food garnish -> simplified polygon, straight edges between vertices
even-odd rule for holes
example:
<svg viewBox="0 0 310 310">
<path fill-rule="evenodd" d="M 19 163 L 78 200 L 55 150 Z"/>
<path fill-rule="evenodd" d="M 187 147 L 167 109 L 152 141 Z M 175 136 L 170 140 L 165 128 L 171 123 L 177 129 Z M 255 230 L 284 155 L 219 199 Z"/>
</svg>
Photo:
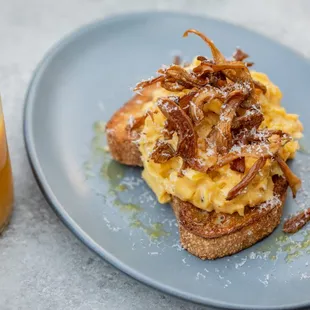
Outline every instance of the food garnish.
<svg viewBox="0 0 310 310">
<path fill-rule="evenodd" d="M 285 222 L 283 227 L 283 231 L 287 233 L 294 233 L 300 230 L 306 223 L 310 221 L 310 208 L 304 210 L 297 214 L 298 215 L 293 216 Z"/>
<path fill-rule="evenodd" d="M 279 154 L 276 154 L 275 158 L 279 165 L 290 187 L 294 198 L 296 197 L 296 194 L 299 189 L 300 189 L 301 185 L 301 180 L 294 174 L 286 163 L 281 157 Z"/>
<path fill-rule="evenodd" d="M 197 138 L 192 121 L 186 113 L 176 103 L 171 100 L 167 98 L 161 98 L 157 103 L 159 108 L 172 125 L 179 138 L 178 143 L 177 149 L 174 156 L 181 156 L 183 159 L 185 161 L 196 156 L 197 148 Z"/>
<path fill-rule="evenodd" d="M 154 162 L 159 163 L 164 163 L 168 161 L 171 158 L 175 156 L 175 151 L 171 145 L 165 141 L 157 140 L 155 147 L 150 157 Z"/>
<path fill-rule="evenodd" d="M 259 171 L 265 164 L 267 159 L 263 157 L 260 157 L 250 169 L 246 175 L 243 178 L 240 183 L 239 183 L 229 191 L 229 192 L 226 199 L 228 200 L 232 200 L 234 198 L 244 189 L 248 186 L 248 185 L 254 178 Z"/>
<path fill-rule="evenodd" d="M 165 127 L 162 132 L 167 141 L 176 133 L 178 142 L 176 150 L 165 140 L 157 141 L 150 158 L 156 163 L 164 163 L 174 157 L 181 157 L 183 161 L 182 169 L 191 168 L 197 171 L 208 173 L 228 164 L 232 170 L 245 174 L 239 183 L 230 190 L 226 198 L 228 200 L 232 200 L 242 193 L 268 161 L 277 162 L 291 188 L 294 198 L 302 182 L 294 174 L 279 154 L 280 148 L 293 138 L 279 130 L 271 130 L 260 128 L 264 118 L 258 98 L 261 91 L 264 95 L 267 91 L 266 86 L 253 79 L 248 68 L 252 64 L 244 61 L 250 56 L 238 48 L 233 56 L 233 60 L 227 60 L 211 40 L 200 32 L 194 29 L 189 29 L 183 34 L 185 38 L 191 33 L 199 36 L 206 42 L 210 49 L 213 57 L 209 59 L 203 56 L 197 56 L 198 63 L 194 68 L 181 67 L 177 58 L 170 67 L 158 70 L 158 76 L 150 80 L 140 82 L 136 85 L 135 90 L 140 90 L 156 83 L 166 90 L 175 93 L 175 96 L 162 97 L 157 100 L 157 105 L 160 111 L 166 118 Z M 208 116 L 204 109 L 214 99 L 221 101 L 221 108 L 218 121 L 209 133 L 205 140 L 206 154 L 211 154 L 215 161 L 203 162 L 199 156 L 196 129 Z M 246 174 L 245 158 L 256 158 L 256 161 Z M 136 127 L 146 120 L 142 117 L 133 124 L 132 128 Z"/>
</svg>

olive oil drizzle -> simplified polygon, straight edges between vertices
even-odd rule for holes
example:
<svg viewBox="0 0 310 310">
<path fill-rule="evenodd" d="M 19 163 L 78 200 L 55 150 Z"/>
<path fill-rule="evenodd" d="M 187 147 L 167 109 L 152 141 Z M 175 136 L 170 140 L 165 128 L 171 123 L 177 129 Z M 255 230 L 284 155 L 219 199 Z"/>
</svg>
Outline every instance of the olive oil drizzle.
<svg viewBox="0 0 310 310">
<path fill-rule="evenodd" d="M 296 237 L 291 236 L 280 231 L 275 233 L 276 235 L 275 242 L 271 239 L 265 239 L 263 244 L 258 248 L 258 252 L 266 255 L 271 260 L 276 260 L 280 254 L 284 254 L 284 258 L 285 262 L 290 263 L 294 261 L 305 253 L 310 254 L 310 230 L 303 229 Z"/>
<path fill-rule="evenodd" d="M 108 195 L 113 198 L 113 205 L 119 209 L 123 213 L 129 214 L 129 227 L 141 229 L 148 235 L 150 239 L 158 239 L 165 236 L 167 236 L 171 233 L 165 231 L 163 224 L 158 222 L 147 224 L 143 223 L 139 218 L 139 214 L 146 211 L 139 205 L 130 203 L 126 203 L 121 200 L 119 196 L 120 193 L 128 191 L 128 187 L 121 182 L 125 174 L 125 167 L 112 159 L 106 146 L 105 129 L 105 122 L 98 121 L 93 124 L 93 133 L 94 135 L 91 141 L 91 150 L 90 159 L 83 163 L 83 169 L 86 180 L 98 176 L 98 171 L 96 171 L 96 166 L 100 165 L 99 174 L 100 177 L 109 184 L 109 188 L 107 192 L 104 196 Z"/>
</svg>

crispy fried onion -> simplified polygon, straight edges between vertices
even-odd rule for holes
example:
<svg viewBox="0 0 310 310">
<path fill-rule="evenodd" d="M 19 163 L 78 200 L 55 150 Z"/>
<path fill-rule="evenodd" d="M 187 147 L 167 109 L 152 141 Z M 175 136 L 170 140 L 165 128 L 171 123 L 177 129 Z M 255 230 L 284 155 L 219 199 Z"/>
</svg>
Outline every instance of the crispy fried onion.
<svg viewBox="0 0 310 310">
<path fill-rule="evenodd" d="M 241 193 L 250 183 L 255 177 L 259 171 L 259 170 L 263 168 L 266 162 L 267 158 L 261 156 L 249 170 L 248 172 L 237 185 L 232 188 L 229 192 L 226 198 L 226 200 L 231 200 L 233 199 Z"/>
<path fill-rule="evenodd" d="M 218 153 L 223 154 L 228 152 L 232 145 L 232 135 L 231 128 L 234 116 L 239 105 L 244 99 L 244 95 L 242 91 L 238 90 L 231 93 L 227 98 L 222 107 L 220 115 L 220 121 L 211 131 L 207 139 L 207 143 L 210 147 L 210 144 L 216 144 Z"/>
<path fill-rule="evenodd" d="M 158 82 L 161 82 L 164 78 L 165 77 L 161 75 L 159 76 L 158 76 L 154 78 L 148 80 L 142 81 L 139 83 L 137 83 L 137 84 L 133 90 L 136 91 L 138 91 L 142 89 L 152 85 Z"/>
<path fill-rule="evenodd" d="M 211 60 L 203 60 L 197 67 L 193 68 L 193 72 L 198 76 L 201 78 L 205 78 L 209 80 L 209 84 L 212 86 L 219 88 L 224 86 L 227 85 L 226 77 L 225 76 L 222 72 L 218 70 L 214 70 L 213 66 L 215 65 L 213 61 Z M 199 59 L 200 55 L 197 59 Z"/>
<path fill-rule="evenodd" d="M 268 159 L 273 157 L 279 150 L 281 146 L 281 140 L 277 140 L 269 144 L 260 145 L 262 144 L 241 145 L 241 146 L 234 145 L 231 149 L 229 153 L 218 157 L 216 164 L 208 168 L 209 171 L 217 170 L 222 167 L 230 163 L 239 158 L 245 157 L 254 158 L 259 158 L 263 157 Z"/>
<path fill-rule="evenodd" d="M 193 101 L 190 101 L 189 104 L 189 113 L 191 117 L 191 118 L 194 122 L 196 126 L 197 125 L 204 119 L 204 114 L 203 110 L 196 105 Z"/>
<path fill-rule="evenodd" d="M 249 55 L 239 48 L 236 48 L 236 50 L 234 54 L 233 53 L 233 58 L 237 61 L 242 61 L 249 57 Z"/>
<path fill-rule="evenodd" d="M 258 128 L 263 121 L 264 119 L 263 115 L 259 109 L 253 107 L 248 110 L 247 111 L 244 115 L 236 117 L 233 121 L 232 125 L 232 129 L 236 129 L 239 130 L 243 128 Z"/>
<path fill-rule="evenodd" d="M 203 109 L 204 105 L 210 103 L 211 101 L 212 100 L 217 99 L 221 101 L 225 101 L 225 97 L 223 93 L 219 90 L 215 88 L 209 87 L 208 86 L 203 88 L 198 92 L 197 92 L 190 102 L 189 107 L 189 111 L 191 118 L 195 124 L 196 125 L 198 125 L 204 117 Z"/>
<path fill-rule="evenodd" d="M 128 120 L 128 123 L 126 127 L 126 131 L 128 132 L 130 138 L 137 138 L 139 135 L 137 131 L 138 131 L 141 129 L 145 122 L 146 117 L 149 116 L 154 122 L 154 115 L 152 114 L 157 113 L 152 111 L 147 111 L 146 113 L 140 116 L 135 117 L 131 116 L 130 117 Z"/>
<path fill-rule="evenodd" d="M 199 76 L 200 77 L 201 77 L 207 74 L 211 73 L 215 72 L 214 71 L 210 64 L 210 61 L 204 59 L 197 67 L 193 68 L 193 72 Z M 199 60 L 199 57 L 202 57 L 200 56 L 196 58 Z"/>
<path fill-rule="evenodd" d="M 174 65 L 165 70 L 165 79 L 162 84 L 162 86 L 164 85 L 165 81 L 170 81 L 170 82 L 185 86 L 187 88 L 200 87 L 206 85 L 209 81 L 205 79 L 201 79 L 195 75 L 189 72 L 182 67 L 177 65 Z"/>
<path fill-rule="evenodd" d="M 126 127 L 126 130 L 128 133 L 129 138 L 134 139 L 138 137 L 139 135 L 137 132 L 137 130 L 143 126 L 146 118 L 148 114 L 144 114 L 144 115 L 136 117 L 130 116 L 128 123 Z"/>
<path fill-rule="evenodd" d="M 297 191 L 300 189 L 301 185 L 301 180 L 291 171 L 289 167 L 279 154 L 277 154 L 276 153 L 275 158 L 285 177 L 291 189 L 293 196 L 294 199 L 296 196 Z"/>
<path fill-rule="evenodd" d="M 267 90 L 267 87 L 265 85 L 258 81 L 254 80 L 253 81 L 255 88 L 259 89 L 264 93 L 262 94 L 266 94 Z"/>
<path fill-rule="evenodd" d="M 207 173 L 212 171 L 216 171 L 222 167 L 226 165 L 230 164 L 234 161 L 241 158 L 256 158 L 258 159 L 262 157 L 267 159 L 272 157 L 280 150 L 281 144 L 278 140 L 268 145 L 259 145 L 261 144 L 253 145 L 246 145 L 238 146 L 234 145 L 229 153 L 222 155 L 217 155 L 211 156 L 214 160 L 209 162 L 212 164 L 206 165 L 201 159 L 197 158 L 187 159 L 187 166 L 195 170 L 200 172 Z"/>
<path fill-rule="evenodd" d="M 172 122 L 167 119 L 164 124 L 164 127 L 161 132 L 163 134 L 164 138 L 164 139 L 168 140 L 172 139 L 173 135 L 175 131 L 175 128 Z"/>
<path fill-rule="evenodd" d="M 198 108 L 202 109 L 204 104 L 208 104 L 211 100 L 217 99 L 221 101 L 223 101 L 225 100 L 225 96 L 223 93 L 223 92 L 216 88 L 210 87 L 205 87 L 198 91 L 193 99 L 193 101 Z"/>
<path fill-rule="evenodd" d="M 242 61 L 244 62 L 247 67 L 250 67 L 254 65 L 254 63 L 252 62 L 247 62 L 247 61 L 245 62 L 244 60 L 248 58 L 249 56 L 248 54 L 243 51 L 239 48 L 238 47 L 233 55 L 233 58 L 237 61 Z"/>
<path fill-rule="evenodd" d="M 245 158 L 243 157 L 239 158 L 238 158 L 234 160 L 230 163 L 230 169 L 237 172 L 244 173 L 245 171 Z"/>
<path fill-rule="evenodd" d="M 177 65 L 181 65 L 182 61 L 181 57 L 179 56 L 181 55 L 175 55 L 173 61 L 174 64 Z"/>
<path fill-rule="evenodd" d="M 294 233 L 300 230 L 306 223 L 310 221 L 310 208 L 309 208 L 305 210 L 304 210 L 288 219 L 289 220 L 285 221 L 283 228 L 283 231 L 287 233 Z"/>
<path fill-rule="evenodd" d="M 175 156 L 175 151 L 171 145 L 171 144 L 168 143 L 164 141 L 158 139 L 156 142 L 153 152 L 151 154 L 150 158 L 156 163 L 164 163 Z"/>
<path fill-rule="evenodd" d="M 289 141 L 293 138 L 280 130 L 275 130 L 263 129 L 259 130 L 255 127 L 253 125 L 252 129 L 245 128 L 233 134 L 233 138 L 234 144 L 237 143 L 241 143 L 244 145 L 251 143 L 257 143 L 262 142 L 266 144 L 270 143 L 269 139 L 273 136 L 277 136 L 277 139 L 282 139 L 282 146 L 287 142 L 285 141 Z"/>
<path fill-rule="evenodd" d="M 197 94 L 197 92 L 196 91 L 192 91 L 180 98 L 179 103 L 179 105 L 183 110 L 186 114 L 188 114 L 190 109 L 190 104 L 192 100 Z"/>
<path fill-rule="evenodd" d="M 250 73 L 247 67 L 244 63 L 239 61 L 233 62 L 233 67 L 230 62 L 226 60 L 224 56 L 218 49 L 215 45 L 212 40 L 211 40 L 202 33 L 194 29 L 188 29 L 183 35 L 183 37 L 187 37 L 189 33 L 195 34 L 202 38 L 208 45 L 210 48 L 216 66 L 222 65 L 223 66 L 221 70 L 225 74 L 227 78 L 234 82 L 239 82 L 248 83 L 253 94 L 254 86 L 252 78 Z"/>
<path fill-rule="evenodd" d="M 266 86 L 259 82 L 252 79 L 246 60 L 249 56 L 238 48 L 233 56 L 233 60 L 227 60 L 210 39 L 200 32 L 194 29 L 189 29 L 183 34 L 184 38 L 190 33 L 196 34 L 206 42 L 212 52 L 212 60 L 198 55 L 197 60 L 201 62 L 192 69 L 179 65 L 179 60 L 175 59 L 175 63 L 169 67 L 159 69 L 157 77 L 137 84 L 135 91 L 157 83 L 167 90 L 174 92 L 171 96 L 157 99 L 157 107 L 166 118 L 162 133 L 163 137 L 156 142 L 151 158 L 154 162 L 164 163 L 173 157 L 180 156 L 183 160 L 182 170 L 178 173 L 181 175 L 183 169 L 189 168 L 206 173 L 211 173 L 226 165 L 230 165 L 230 169 L 245 174 L 239 184 L 232 188 L 227 197 L 229 201 L 242 193 L 265 164 L 267 159 L 276 160 L 288 182 L 292 190 L 294 198 L 301 182 L 292 172 L 278 154 L 281 148 L 293 138 L 279 130 L 259 129 L 264 119 L 258 99 L 259 91 L 265 94 L 267 90 Z M 222 103 L 218 122 L 213 127 L 204 141 L 199 143 L 199 148 L 204 148 L 208 157 L 207 162 L 198 156 L 198 140 L 195 129 L 208 115 L 208 105 L 215 99 Z M 139 129 L 145 122 L 146 114 L 132 121 L 129 130 L 139 134 Z M 246 172 L 245 162 L 247 157 L 257 159 L 256 163 Z M 175 150 L 168 141 L 176 134 L 178 138 L 178 144 Z"/>
<path fill-rule="evenodd" d="M 197 136 L 190 118 L 186 114 L 176 103 L 171 100 L 167 98 L 159 98 L 157 102 L 158 107 L 160 110 L 171 124 L 176 132 L 178 136 L 178 143 L 176 151 L 174 156 L 181 156 L 184 160 L 195 157 L 197 152 Z"/>
</svg>

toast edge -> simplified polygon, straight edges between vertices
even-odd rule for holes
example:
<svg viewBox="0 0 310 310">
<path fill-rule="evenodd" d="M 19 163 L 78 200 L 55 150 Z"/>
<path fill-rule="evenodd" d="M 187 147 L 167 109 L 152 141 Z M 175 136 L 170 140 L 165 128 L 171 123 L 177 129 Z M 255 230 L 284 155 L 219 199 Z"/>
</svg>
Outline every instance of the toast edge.
<svg viewBox="0 0 310 310">
<path fill-rule="evenodd" d="M 234 232 L 217 238 L 204 238 L 196 235 L 190 232 L 178 221 L 180 240 L 182 247 L 192 254 L 204 260 L 207 259 L 211 260 L 222 257 L 232 255 L 257 243 L 257 242 L 271 234 L 280 223 L 282 215 L 283 206 L 286 198 L 286 189 L 280 198 L 281 203 L 275 207 L 268 213 L 262 217 L 257 221 Z M 173 198 L 171 205 L 178 220 L 179 199 Z"/>
</svg>

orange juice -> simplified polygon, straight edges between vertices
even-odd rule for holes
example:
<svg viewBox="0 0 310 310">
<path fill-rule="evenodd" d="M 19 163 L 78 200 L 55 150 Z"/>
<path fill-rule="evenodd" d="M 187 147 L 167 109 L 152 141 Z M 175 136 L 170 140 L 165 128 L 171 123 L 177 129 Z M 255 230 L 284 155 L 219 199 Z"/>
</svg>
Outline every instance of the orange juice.
<svg viewBox="0 0 310 310">
<path fill-rule="evenodd" d="M 13 205 L 13 183 L 11 167 L 10 159 L 8 150 L 6 137 L 4 120 L 2 111 L 1 106 L 1 100 L 0 103 L 0 234 L 8 223 L 12 211 Z"/>
</svg>

